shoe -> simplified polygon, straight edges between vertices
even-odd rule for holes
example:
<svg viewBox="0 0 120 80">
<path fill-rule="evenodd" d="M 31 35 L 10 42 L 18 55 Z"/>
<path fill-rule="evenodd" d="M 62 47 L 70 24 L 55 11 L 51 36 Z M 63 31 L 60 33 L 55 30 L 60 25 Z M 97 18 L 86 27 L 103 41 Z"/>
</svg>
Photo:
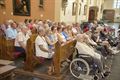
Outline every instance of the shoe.
<svg viewBox="0 0 120 80">
<path fill-rule="evenodd" d="M 99 78 L 96 74 L 94 77 L 94 80 L 99 80 Z"/>
<path fill-rule="evenodd" d="M 104 74 L 104 77 L 110 76 L 108 75 L 112 72 L 109 71 L 106 71 Z"/>
</svg>

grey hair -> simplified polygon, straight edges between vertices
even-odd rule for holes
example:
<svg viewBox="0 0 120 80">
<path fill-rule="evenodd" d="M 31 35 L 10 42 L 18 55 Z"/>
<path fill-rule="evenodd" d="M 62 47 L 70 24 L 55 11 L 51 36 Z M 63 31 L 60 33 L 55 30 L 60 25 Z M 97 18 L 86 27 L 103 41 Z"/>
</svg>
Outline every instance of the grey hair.
<svg viewBox="0 0 120 80">
<path fill-rule="evenodd" d="M 38 32 L 44 31 L 46 30 L 42 27 L 39 27 L 37 31 Z"/>
<path fill-rule="evenodd" d="M 19 23 L 19 26 L 17 26 L 21 29 L 27 28 L 27 26 L 23 23 Z"/>
</svg>

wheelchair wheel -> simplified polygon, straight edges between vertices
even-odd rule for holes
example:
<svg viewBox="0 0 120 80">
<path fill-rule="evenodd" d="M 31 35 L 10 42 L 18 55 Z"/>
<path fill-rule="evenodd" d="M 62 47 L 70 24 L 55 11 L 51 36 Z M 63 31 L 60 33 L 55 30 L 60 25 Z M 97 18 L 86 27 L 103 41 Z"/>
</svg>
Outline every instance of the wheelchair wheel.
<svg viewBox="0 0 120 80">
<path fill-rule="evenodd" d="M 74 77 L 79 79 L 84 76 L 89 75 L 90 70 L 89 65 L 84 59 L 74 59 L 70 64 L 70 71 L 71 73 Z"/>
</svg>

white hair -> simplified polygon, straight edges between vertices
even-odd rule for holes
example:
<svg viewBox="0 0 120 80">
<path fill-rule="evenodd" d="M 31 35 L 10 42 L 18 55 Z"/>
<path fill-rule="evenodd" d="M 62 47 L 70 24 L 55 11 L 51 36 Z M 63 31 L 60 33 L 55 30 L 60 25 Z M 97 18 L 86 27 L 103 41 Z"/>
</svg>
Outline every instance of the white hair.
<svg viewBox="0 0 120 80">
<path fill-rule="evenodd" d="M 18 27 L 21 29 L 24 29 L 28 27 L 24 24 L 26 23 L 20 22 Z"/>
<path fill-rule="evenodd" d="M 38 32 L 44 31 L 46 30 L 42 27 L 39 27 L 37 31 Z"/>
</svg>

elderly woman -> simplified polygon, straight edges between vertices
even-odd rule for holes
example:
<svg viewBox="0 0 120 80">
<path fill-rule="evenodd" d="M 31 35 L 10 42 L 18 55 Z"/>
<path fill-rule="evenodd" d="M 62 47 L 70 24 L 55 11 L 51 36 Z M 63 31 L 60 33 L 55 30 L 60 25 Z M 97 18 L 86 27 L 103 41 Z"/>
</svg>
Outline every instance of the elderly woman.
<svg viewBox="0 0 120 80">
<path fill-rule="evenodd" d="M 53 51 L 49 49 L 49 47 L 45 38 L 45 29 L 41 27 L 38 29 L 38 35 L 35 41 L 36 55 L 38 57 L 42 60 L 44 61 L 46 59 L 51 59 L 53 57 L 54 53 Z M 52 69 L 52 68 L 50 65 L 48 68 L 48 74 L 51 75 Z M 52 65 L 52 64 L 51 63 L 51 65 Z"/>
<path fill-rule="evenodd" d="M 54 38 L 54 34 L 52 34 L 52 32 L 49 28 L 46 32 L 46 34 L 45 38 L 48 44 L 50 50 L 51 48 L 53 50 L 56 42 L 58 41 Z"/>
<path fill-rule="evenodd" d="M 76 38 L 77 40 L 76 47 L 78 50 L 79 54 L 83 54 L 90 55 L 92 58 L 93 56 L 94 62 L 94 63 L 98 65 L 100 72 L 103 73 L 103 64 L 101 60 L 101 58 L 102 58 L 100 54 L 96 53 L 93 48 L 90 47 L 85 43 L 86 39 L 84 34 L 78 34 Z"/>
<path fill-rule="evenodd" d="M 26 49 L 27 41 L 30 37 L 29 36 L 27 33 L 28 29 L 25 25 L 21 25 L 20 28 L 20 30 L 17 35 L 15 41 L 15 51 L 18 52 L 22 53 L 25 58 L 26 53 L 25 55 L 26 52 Z"/>
<path fill-rule="evenodd" d="M 38 31 L 38 35 L 35 41 L 36 55 L 37 57 L 48 58 L 52 58 L 52 57 L 54 53 L 50 50 L 49 49 L 47 42 L 44 36 L 45 36 L 45 29 L 41 27 L 40 27 Z"/>
<path fill-rule="evenodd" d="M 65 37 L 62 33 L 62 27 L 57 27 L 57 33 L 58 41 L 61 43 L 65 43 L 67 41 Z"/>
</svg>

